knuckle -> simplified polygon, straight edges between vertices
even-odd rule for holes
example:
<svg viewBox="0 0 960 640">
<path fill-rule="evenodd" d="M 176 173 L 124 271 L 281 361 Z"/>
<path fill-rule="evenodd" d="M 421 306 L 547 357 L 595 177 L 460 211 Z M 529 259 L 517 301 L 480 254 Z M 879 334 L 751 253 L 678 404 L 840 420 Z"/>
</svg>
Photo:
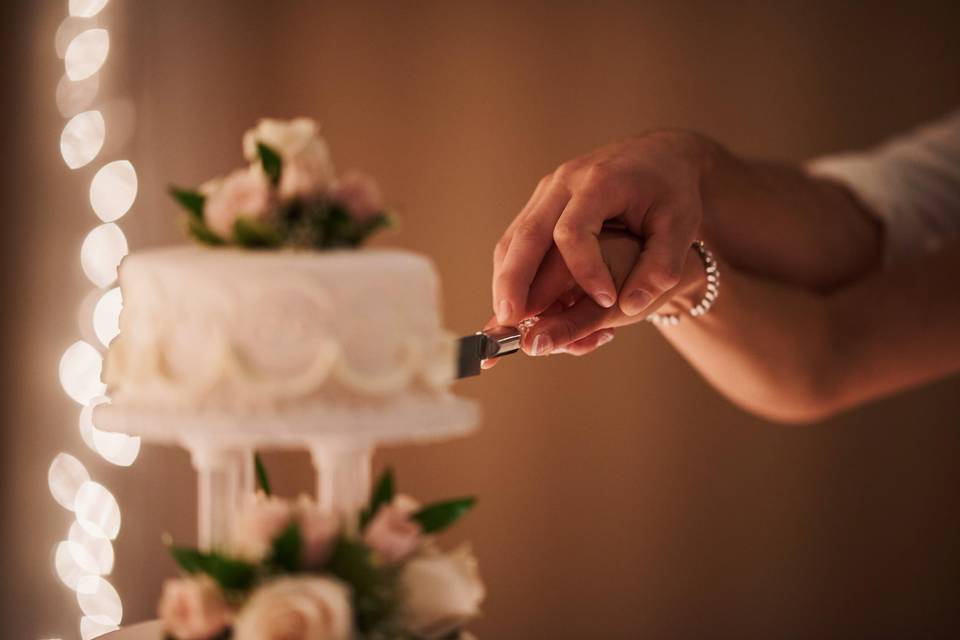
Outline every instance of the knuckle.
<svg viewBox="0 0 960 640">
<path fill-rule="evenodd" d="M 560 247 L 567 247 L 576 244 L 580 236 L 579 230 L 573 224 L 561 220 L 555 227 L 553 231 L 553 238 L 555 243 Z"/>
<path fill-rule="evenodd" d="M 587 190 L 598 190 L 602 189 L 608 184 L 610 176 L 610 171 L 604 164 L 593 164 L 586 172 L 583 182 L 583 188 Z"/>
<path fill-rule="evenodd" d="M 523 241 L 527 241 L 531 239 L 536 238 L 542 235 L 542 225 L 532 218 L 528 217 L 518 224 L 515 231 L 515 237 Z"/>
<path fill-rule="evenodd" d="M 577 172 L 577 167 L 571 162 L 567 162 L 560 165 L 553 173 L 553 178 L 559 180 L 560 182 L 564 182 L 571 178 Z"/>
<path fill-rule="evenodd" d="M 677 266 L 670 264 L 659 264 L 650 269 L 648 276 L 650 283 L 661 290 L 666 290 L 671 289 L 679 284 L 681 279 L 681 271 Z"/>
<path fill-rule="evenodd" d="M 578 334 L 580 329 L 576 322 L 567 317 L 561 317 L 557 319 L 555 328 L 550 331 L 556 336 L 557 345 L 565 347 L 576 340 Z"/>
</svg>

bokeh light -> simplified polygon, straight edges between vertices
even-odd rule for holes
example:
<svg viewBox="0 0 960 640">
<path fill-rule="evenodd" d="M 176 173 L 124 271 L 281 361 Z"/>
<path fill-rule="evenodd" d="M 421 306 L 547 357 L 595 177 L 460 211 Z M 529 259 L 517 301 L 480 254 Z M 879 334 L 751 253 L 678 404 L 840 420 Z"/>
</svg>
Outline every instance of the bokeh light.
<svg viewBox="0 0 960 640">
<path fill-rule="evenodd" d="M 92 434 L 95 450 L 106 460 L 117 466 L 131 466 L 139 454 L 141 443 L 140 437 L 120 433 L 104 431 L 94 427 Z"/>
<path fill-rule="evenodd" d="M 67 542 L 69 551 L 74 561 L 87 575 L 106 575 L 112 571 L 114 562 L 114 551 L 111 542 L 104 538 L 90 535 L 78 522 L 74 522 L 70 528 Z"/>
<path fill-rule="evenodd" d="M 54 554 L 54 565 L 55 571 L 58 577 L 66 586 L 72 590 L 76 590 L 80 579 L 88 575 L 75 561 L 69 549 L 69 542 L 63 541 L 56 546 Z"/>
<path fill-rule="evenodd" d="M 93 411 L 97 405 L 109 402 L 109 398 L 105 396 L 94 397 L 81 411 L 79 418 L 79 430 L 82 438 L 86 445 L 92 450 L 96 451 L 93 434 L 95 428 L 93 424 Z"/>
<path fill-rule="evenodd" d="M 99 89 L 99 74 L 80 81 L 72 81 L 65 75 L 59 80 L 56 90 L 56 102 L 61 115 L 65 117 L 71 117 L 89 108 L 97 96 Z"/>
<path fill-rule="evenodd" d="M 90 640 L 119 629 L 119 626 L 113 624 L 106 618 L 102 616 L 82 616 L 80 625 L 81 640 Z"/>
<path fill-rule="evenodd" d="M 105 124 L 102 114 L 97 110 L 83 112 L 70 119 L 63 129 L 60 140 L 60 148 L 62 156 L 68 167 L 75 170 L 91 162 L 102 149 L 106 133 Z"/>
<path fill-rule="evenodd" d="M 65 508 L 71 511 L 75 510 L 77 497 L 81 487 L 91 479 L 84 465 L 75 457 L 66 453 L 59 453 L 54 459 L 48 470 L 48 485 L 51 493 L 56 501 Z"/>
<path fill-rule="evenodd" d="M 106 347 L 120 332 L 119 319 L 122 308 L 122 296 L 120 288 L 117 287 L 109 290 L 101 296 L 93 310 L 93 327 L 99 341 Z"/>
<path fill-rule="evenodd" d="M 71 16 L 83 18 L 89 18 L 94 16 L 100 12 L 106 5 L 109 0 L 69 0 L 69 12 Z"/>
<path fill-rule="evenodd" d="M 96 286 L 104 288 L 112 284 L 117 278 L 117 270 L 121 261 L 128 251 L 126 238 L 118 226 L 112 223 L 107 223 L 94 228 L 86 237 L 81 248 L 81 265 L 85 274 Z"/>
<path fill-rule="evenodd" d="M 106 29 L 94 28 L 81 32 L 72 39 L 66 49 L 64 57 L 66 73 L 70 79 L 76 81 L 88 78 L 97 72 L 105 62 L 109 51 L 109 35 Z"/>
<path fill-rule="evenodd" d="M 65 392 L 73 399 L 81 405 L 86 405 L 95 397 L 103 395 L 106 389 L 100 379 L 102 366 L 102 357 L 96 349 L 84 341 L 77 341 L 66 350 L 61 358 L 59 366 L 59 374 L 60 382 Z"/>
<path fill-rule="evenodd" d="M 93 178 L 90 189 L 90 199 L 91 205 L 99 218 L 105 222 L 111 222 L 121 217 L 130 209 L 137 195 L 138 183 L 136 172 L 132 164 L 126 159 L 109 163 L 101 168 Z"/>
<path fill-rule="evenodd" d="M 115 539 L 119 532 L 121 523 L 121 517 L 118 505 L 112 493 L 102 485 L 93 481 L 87 481 L 81 485 L 76 494 L 74 510 L 76 514 L 77 521 L 84 530 L 92 536 L 106 538 L 111 540 Z"/>
<path fill-rule="evenodd" d="M 119 625 L 122 619 L 122 606 L 119 596 L 113 586 L 106 580 L 99 576 L 83 576 L 78 582 L 76 590 L 78 602 L 84 614 L 99 621 L 104 621 L 112 624 Z"/>
</svg>

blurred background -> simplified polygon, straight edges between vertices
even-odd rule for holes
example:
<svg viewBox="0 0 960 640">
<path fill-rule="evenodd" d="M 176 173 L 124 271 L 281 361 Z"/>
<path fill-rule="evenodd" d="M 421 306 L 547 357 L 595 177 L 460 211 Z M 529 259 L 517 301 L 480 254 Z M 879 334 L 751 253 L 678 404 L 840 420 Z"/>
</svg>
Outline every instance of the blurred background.
<svg viewBox="0 0 960 640">
<path fill-rule="evenodd" d="M 97 222 L 86 191 L 102 163 L 127 158 L 136 168 L 140 189 L 132 210 L 119 221 L 132 250 L 184 241 L 165 185 L 196 184 L 241 163 L 240 135 L 261 116 L 311 116 L 322 122 L 339 169 L 360 168 L 375 176 L 402 216 L 401 228 L 374 241 L 428 254 L 443 280 L 446 325 L 459 333 L 473 332 L 488 318 L 492 247 L 540 177 L 563 161 L 620 136 L 663 125 L 700 129 L 741 153 L 797 162 L 828 151 L 864 146 L 960 106 L 960 6 L 955 2 L 713 1 L 581 2 L 373 2 L 113 0 L 93 18 L 68 20 L 67 1 L 5 0 L 0 6 L 4 208 L 0 235 L 1 505 L 3 638 L 79 638 L 80 608 L 53 570 L 54 549 L 74 518 L 49 495 L 46 472 L 57 452 L 71 453 L 116 496 L 123 516 L 111 581 L 123 599 L 124 624 L 152 618 L 162 579 L 175 571 L 160 542 L 163 531 L 187 542 L 195 535 L 194 475 L 184 451 L 145 446 L 132 467 L 112 466 L 84 446 L 77 428 L 79 406 L 64 394 L 56 377 L 60 357 L 88 325 L 90 285 L 80 268 L 80 243 Z M 586 358 L 513 359 L 479 378 L 457 383 L 457 391 L 480 401 L 485 412 L 480 433 L 459 442 L 381 451 L 376 465 L 393 464 L 405 491 L 426 499 L 473 492 L 480 506 L 449 534 L 446 543 L 473 540 L 489 591 L 484 617 L 474 627 L 480 638 L 850 638 L 956 637 L 960 632 L 960 380 L 953 378 L 806 428 L 773 425 L 737 410 L 706 386 L 649 326 L 621 330 L 613 344 Z M 106 118 L 107 142 L 94 163 L 72 171 L 57 145 L 68 114 L 54 96 L 64 71 L 63 38 L 91 25 L 109 28 L 110 48 L 94 102 Z M 275 454 L 266 458 L 280 492 L 292 495 L 313 486 L 307 455 Z"/>
</svg>

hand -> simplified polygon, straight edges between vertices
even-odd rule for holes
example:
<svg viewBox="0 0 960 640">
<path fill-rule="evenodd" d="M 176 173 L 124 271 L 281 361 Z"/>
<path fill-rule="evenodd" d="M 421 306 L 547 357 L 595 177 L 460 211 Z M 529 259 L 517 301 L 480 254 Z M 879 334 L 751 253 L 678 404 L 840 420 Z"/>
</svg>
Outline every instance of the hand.
<svg viewBox="0 0 960 640">
<path fill-rule="evenodd" d="M 552 353 L 564 353 L 577 356 L 588 354 L 612 340 L 615 328 L 642 321 L 646 316 L 629 316 L 616 307 L 603 308 L 586 296 L 567 267 L 558 249 L 554 247 L 547 254 L 530 288 L 529 306 L 539 319 L 524 335 L 520 346 L 530 355 L 548 355 Z M 618 288 L 624 283 L 642 253 L 642 242 L 632 234 L 613 230 L 604 230 L 597 236 L 602 258 Z M 687 260 L 680 284 L 663 295 L 650 306 L 651 311 L 658 309 L 669 313 L 686 311 L 700 298 L 705 287 L 705 272 L 699 259 Z M 499 324 L 498 319 L 493 316 L 484 328 L 489 328 Z M 496 358 L 483 362 L 484 369 L 496 365 Z M 688 249 L 689 255 L 696 255 L 692 249 Z"/>
<path fill-rule="evenodd" d="M 677 131 L 659 131 L 611 144 L 560 166 L 556 171 L 542 179 L 524 209 L 517 215 L 496 246 L 494 257 L 493 296 L 494 311 L 500 324 L 515 325 L 533 313 L 530 303 L 532 282 L 554 244 L 578 286 L 601 308 L 612 308 L 618 299 L 618 288 L 603 261 L 598 237 L 606 222 L 613 220 L 644 240 L 644 247 L 620 291 L 619 310 L 628 316 L 638 316 L 680 281 L 689 248 L 698 235 L 702 214 L 700 179 L 709 168 L 712 143 L 694 134 Z"/>
</svg>

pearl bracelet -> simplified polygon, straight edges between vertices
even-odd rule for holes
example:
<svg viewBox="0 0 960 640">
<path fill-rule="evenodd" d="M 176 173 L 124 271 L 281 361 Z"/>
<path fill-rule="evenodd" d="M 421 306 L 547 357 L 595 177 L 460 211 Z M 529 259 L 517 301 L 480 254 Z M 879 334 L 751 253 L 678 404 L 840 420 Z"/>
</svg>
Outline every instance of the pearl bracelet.
<svg viewBox="0 0 960 640">
<path fill-rule="evenodd" d="M 705 293 L 702 299 L 690 309 L 689 314 L 694 317 L 702 316 L 710 310 L 719 295 L 720 279 L 719 268 L 712 252 L 707 249 L 703 241 L 697 240 L 692 246 L 698 254 L 704 264 L 707 284 Z M 667 314 L 652 313 L 645 319 L 659 326 L 674 326 L 680 323 L 681 314 Z"/>
</svg>

